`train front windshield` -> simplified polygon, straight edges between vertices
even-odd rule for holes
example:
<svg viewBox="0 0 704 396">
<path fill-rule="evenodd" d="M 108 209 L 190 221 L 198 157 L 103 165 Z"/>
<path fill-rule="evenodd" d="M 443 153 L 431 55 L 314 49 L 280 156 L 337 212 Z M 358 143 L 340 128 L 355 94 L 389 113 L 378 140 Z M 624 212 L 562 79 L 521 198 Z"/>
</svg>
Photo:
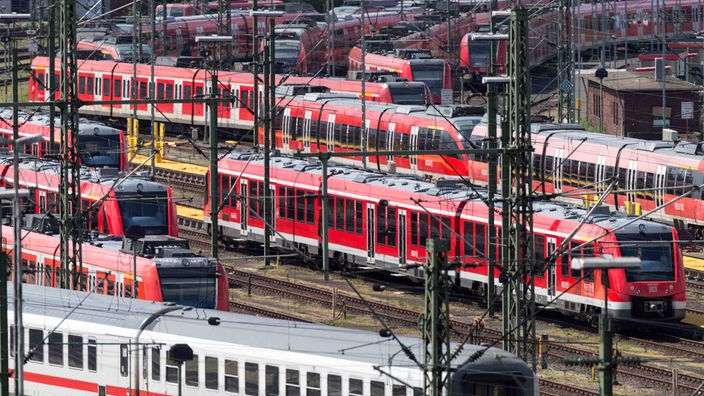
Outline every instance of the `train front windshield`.
<svg viewBox="0 0 704 396">
<path fill-rule="evenodd" d="M 426 95 L 425 87 L 421 86 L 405 86 L 405 84 L 393 85 L 389 84 L 388 86 L 391 96 L 393 104 L 406 105 L 425 105 L 429 101 Z"/>
<path fill-rule="evenodd" d="M 217 297 L 216 295 L 217 279 L 214 268 L 193 267 L 195 268 L 175 268 L 171 266 L 157 267 L 160 280 L 162 294 L 164 301 L 174 302 L 181 305 L 212 309 L 217 309 L 216 305 Z"/>
<path fill-rule="evenodd" d="M 443 62 L 411 62 L 411 68 L 413 81 L 418 81 L 425 82 L 433 96 L 437 97 L 441 96 L 441 91 L 443 87 L 445 66 Z"/>
<path fill-rule="evenodd" d="M 136 225 L 141 226 L 146 235 L 167 235 L 169 230 L 168 225 L 168 199 L 166 192 L 150 193 L 121 192 L 115 191 L 122 219 L 123 229 L 127 229 L 130 225 Z"/>
<path fill-rule="evenodd" d="M 289 73 L 297 66 L 300 52 L 300 41 L 290 40 L 277 40 L 275 47 L 275 56 L 276 64 L 275 69 L 276 73 Z"/>
<path fill-rule="evenodd" d="M 640 268 L 632 269 L 625 269 L 627 282 L 653 281 L 671 281 L 675 280 L 675 252 L 672 246 L 672 234 L 648 235 L 649 242 L 632 234 L 621 235 L 617 234 L 620 245 L 621 256 L 626 257 L 637 257 L 641 259 L 641 264 Z M 657 242 L 658 239 L 663 242 Z"/>
<path fill-rule="evenodd" d="M 488 42 L 471 41 L 469 47 L 469 67 L 484 70 L 488 68 L 490 63 L 490 43 Z"/>
<path fill-rule="evenodd" d="M 91 167 L 108 167 L 121 169 L 121 157 L 120 136 L 117 132 L 115 135 L 103 135 L 81 134 L 79 137 L 79 151 L 83 165 Z"/>
</svg>

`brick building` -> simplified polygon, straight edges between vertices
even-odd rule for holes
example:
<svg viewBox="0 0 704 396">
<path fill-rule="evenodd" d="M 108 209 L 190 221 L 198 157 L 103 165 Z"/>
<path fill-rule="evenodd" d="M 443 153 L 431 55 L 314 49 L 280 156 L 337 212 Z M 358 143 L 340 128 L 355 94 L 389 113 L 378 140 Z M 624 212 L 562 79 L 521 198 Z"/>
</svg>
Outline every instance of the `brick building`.
<svg viewBox="0 0 704 396">
<path fill-rule="evenodd" d="M 666 78 L 665 89 L 665 115 L 664 126 L 662 121 L 663 109 L 663 82 L 655 80 L 653 72 L 648 73 L 613 70 L 608 70 L 608 76 L 603 79 L 603 123 L 604 133 L 612 135 L 657 140 L 662 139 L 662 127 L 676 130 L 683 139 L 698 140 L 701 129 L 701 109 L 700 86 L 674 78 Z M 586 114 L 587 120 L 595 129 L 600 129 L 600 118 L 602 94 L 600 90 L 600 79 L 591 74 L 585 77 L 587 84 L 587 103 Z"/>
</svg>

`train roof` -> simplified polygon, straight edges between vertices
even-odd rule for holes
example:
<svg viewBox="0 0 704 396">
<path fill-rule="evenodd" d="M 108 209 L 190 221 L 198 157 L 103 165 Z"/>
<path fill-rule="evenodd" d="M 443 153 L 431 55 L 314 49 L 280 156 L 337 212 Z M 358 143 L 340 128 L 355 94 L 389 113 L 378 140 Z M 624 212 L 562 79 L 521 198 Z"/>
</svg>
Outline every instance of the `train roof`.
<svg viewBox="0 0 704 396">
<path fill-rule="evenodd" d="M 589 132 L 579 125 L 567 124 L 532 124 L 531 129 L 533 133 L 544 136 L 552 134 L 557 134 L 562 139 L 570 139 L 578 141 L 586 139 L 590 142 L 596 144 L 600 144 L 608 147 L 619 148 L 626 146 L 631 149 L 639 151 L 652 152 L 660 154 L 664 156 L 668 156 L 699 161 L 704 153 L 704 143 L 700 142 L 679 142 L 659 140 L 647 140 L 629 137 L 624 137 L 604 134 L 593 132 Z"/>
<path fill-rule="evenodd" d="M 119 134 L 121 130 L 106 125 L 102 122 L 85 118 L 79 118 L 79 135 L 86 135 L 109 136 Z M 40 112 L 27 113 L 21 110 L 18 114 L 18 120 L 22 127 L 24 124 L 34 124 L 44 126 L 49 126 L 51 117 L 50 113 Z M 11 109 L 0 110 L 0 120 L 12 120 L 13 116 Z M 54 117 L 56 129 L 60 128 L 61 125 L 59 117 Z M 57 142 L 60 136 L 56 136 Z"/>
<path fill-rule="evenodd" d="M 408 176 L 379 173 L 330 162 L 328 166 L 328 183 L 330 190 L 335 190 L 336 186 L 344 186 L 345 191 L 352 191 L 353 184 L 362 184 L 373 187 L 378 187 L 378 194 L 368 197 L 373 200 L 393 199 L 388 190 L 401 193 L 395 197 L 408 197 L 410 193 L 428 197 L 426 204 L 432 207 L 437 198 L 441 198 L 444 203 L 448 204 L 452 201 L 474 200 L 482 204 L 488 195 L 484 189 L 472 188 L 455 179 L 439 180 L 434 184 Z M 640 227 L 646 226 L 648 231 L 666 234 L 671 233 L 672 228 L 649 220 L 640 219 L 617 212 L 610 212 L 607 207 L 598 208 L 587 217 L 589 209 L 560 202 L 535 201 L 533 205 L 534 214 L 550 218 L 562 219 L 596 225 L 608 229 L 618 228 L 619 232 L 638 233 L 642 231 Z M 322 166 L 319 162 L 293 158 L 285 156 L 272 156 L 270 160 L 273 168 L 288 169 L 299 173 L 321 176 Z M 263 156 L 258 154 L 233 152 L 224 158 L 249 162 L 249 170 L 254 165 L 263 166 Z M 496 200 L 500 200 L 498 193 Z"/>
<path fill-rule="evenodd" d="M 102 325 L 113 326 L 121 329 L 138 331 L 147 318 L 159 317 L 145 330 L 190 338 L 196 343 L 206 343 L 211 342 L 237 344 L 287 353 L 294 352 L 381 366 L 385 367 L 412 368 L 416 365 L 404 352 L 399 343 L 390 338 L 383 338 L 376 332 L 349 329 L 325 325 L 266 318 L 236 313 L 202 309 L 180 309 L 172 306 L 173 312 L 162 313 L 170 306 L 162 303 L 94 294 L 57 288 L 23 285 L 23 314 L 47 317 L 47 322 L 54 322 L 58 319 L 67 318 L 67 322 L 85 323 L 89 326 Z M 466 344 L 455 361 L 457 364 L 465 362 L 473 353 L 483 351 L 475 361 L 475 365 L 492 365 L 501 364 L 511 371 L 524 371 L 527 365 L 521 360 L 502 349 L 480 345 Z M 400 341 L 412 351 L 418 361 L 422 360 L 422 339 L 418 337 L 399 337 Z M 13 287 L 8 287 L 9 310 L 14 310 Z M 219 318 L 218 325 L 209 324 L 209 318 Z M 148 336 L 144 334 L 141 340 L 146 340 Z M 63 331 L 60 325 L 55 331 Z"/>
<path fill-rule="evenodd" d="M 91 169 L 87 167 L 80 167 L 80 174 L 81 181 L 99 184 L 112 188 L 118 182 L 116 190 L 121 192 L 123 191 L 145 193 L 162 193 L 166 191 L 168 187 L 162 184 L 151 181 L 146 174 L 139 173 L 135 173 L 129 176 L 115 168 L 105 168 Z M 19 156 L 19 169 L 60 176 L 60 164 L 58 161 L 44 157 L 40 158 L 24 155 Z M 0 164 L 9 165 L 13 163 L 13 154 L 9 152 L 0 152 Z"/>
</svg>

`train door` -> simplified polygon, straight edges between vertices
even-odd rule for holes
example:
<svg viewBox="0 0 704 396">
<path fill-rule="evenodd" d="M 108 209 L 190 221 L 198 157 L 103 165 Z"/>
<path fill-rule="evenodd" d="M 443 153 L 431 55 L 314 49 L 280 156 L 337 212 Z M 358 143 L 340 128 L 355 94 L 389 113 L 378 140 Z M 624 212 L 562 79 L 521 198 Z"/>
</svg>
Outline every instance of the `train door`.
<svg viewBox="0 0 704 396">
<path fill-rule="evenodd" d="M 137 78 L 137 99 L 145 101 L 148 99 L 149 95 L 148 88 L 150 84 L 147 78 Z M 141 110 L 146 111 L 147 109 L 147 103 L 136 104 L 137 110 Z M 133 92 L 133 97 L 135 96 Z"/>
<path fill-rule="evenodd" d="M 102 100 L 107 102 L 113 100 L 112 98 L 111 85 L 111 81 L 108 75 L 104 75 L 102 79 Z M 110 108 L 111 104 L 107 103 L 103 103 L 103 108 Z"/>
<path fill-rule="evenodd" d="M 282 149 L 285 154 L 290 151 L 289 143 L 291 134 L 291 108 L 286 107 L 284 111 L 283 117 L 282 128 Z"/>
<path fill-rule="evenodd" d="M 596 170 L 595 179 L 595 189 L 598 194 L 602 194 L 606 189 L 605 180 L 605 167 L 606 157 L 601 155 L 600 154 L 597 158 Z"/>
<path fill-rule="evenodd" d="M 554 297 L 556 293 L 556 268 L 557 264 L 554 262 L 547 266 L 547 281 L 548 289 L 547 293 L 549 297 Z M 551 257 L 554 252 L 555 252 L 557 244 L 555 238 L 547 238 L 547 246 L 546 257 Z"/>
<path fill-rule="evenodd" d="M 407 214 L 405 210 L 399 210 L 398 213 L 399 216 L 398 221 L 398 228 L 397 232 L 398 236 L 398 251 L 399 265 L 406 265 L 407 249 L 406 241 L 407 243 L 406 228 L 406 218 Z"/>
<path fill-rule="evenodd" d="M 204 96 L 204 84 L 201 82 L 197 82 L 193 84 L 193 89 L 192 94 L 194 97 L 201 98 Z M 205 103 L 199 103 L 197 104 L 193 104 L 193 117 L 201 117 L 204 115 L 204 111 Z"/>
<path fill-rule="evenodd" d="M 419 129 L 416 125 L 411 127 L 411 132 L 409 145 L 409 149 L 413 152 L 417 152 L 418 148 L 418 137 Z M 417 159 L 417 155 L 409 155 L 410 167 L 412 174 L 416 174 L 418 170 Z"/>
<path fill-rule="evenodd" d="M 662 165 L 657 165 L 657 172 L 655 176 L 655 189 L 654 193 L 655 199 L 655 206 L 662 206 L 664 203 L 665 179 L 666 179 L 666 166 Z"/>
<path fill-rule="evenodd" d="M 335 147 L 335 114 L 330 114 L 328 118 L 327 133 L 327 152 L 333 152 Z"/>
<path fill-rule="evenodd" d="M 276 239 L 276 214 L 278 213 L 278 209 L 276 206 L 278 202 L 278 199 L 272 199 L 272 204 L 270 205 L 271 209 L 267 211 L 268 221 L 270 225 L 272 231 L 270 234 L 270 241 L 275 243 Z M 277 197 L 276 193 L 276 186 L 271 183 L 268 187 L 270 191 L 270 197 Z"/>
<path fill-rule="evenodd" d="M 634 205 L 636 201 L 638 185 L 637 171 L 638 161 L 630 160 L 626 179 L 626 190 L 627 188 L 626 196 L 626 200 Z M 635 211 L 635 208 L 631 209 Z"/>
<path fill-rule="evenodd" d="M 95 268 L 89 268 L 88 275 L 88 290 L 95 290 L 96 282 L 96 272 Z"/>
<path fill-rule="evenodd" d="M 306 111 L 304 117 L 303 134 L 303 138 L 304 152 L 310 152 L 311 129 L 311 125 L 312 111 Z"/>
<path fill-rule="evenodd" d="M 116 274 L 115 295 L 119 297 L 125 296 L 124 295 L 124 275 L 123 273 L 120 273 Z"/>
<path fill-rule="evenodd" d="M 563 164 L 564 158 L 563 149 L 556 149 L 556 151 L 553 164 L 554 164 L 554 192 L 558 193 L 562 192 L 563 182 Z"/>
<path fill-rule="evenodd" d="M 247 235 L 248 231 L 248 218 L 247 220 L 248 212 L 248 202 L 249 198 L 248 193 L 248 185 L 247 180 L 241 180 L 240 185 L 241 204 L 240 205 L 240 232 L 242 236 Z"/>
<path fill-rule="evenodd" d="M 386 143 L 386 151 L 390 151 L 394 150 L 394 137 L 395 123 L 389 123 L 388 126 L 387 130 Z M 387 163 L 388 166 L 394 158 L 392 155 L 387 155 L 386 157 Z"/>
<path fill-rule="evenodd" d="M 39 191 L 39 209 L 40 213 L 47 213 L 47 196 L 45 191 Z"/>
<path fill-rule="evenodd" d="M 376 217 L 374 204 L 368 203 L 367 206 L 367 263 L 374 263 L 375 253 L 375 232 L 376 228 L 375 221 Z"/>
</svg>

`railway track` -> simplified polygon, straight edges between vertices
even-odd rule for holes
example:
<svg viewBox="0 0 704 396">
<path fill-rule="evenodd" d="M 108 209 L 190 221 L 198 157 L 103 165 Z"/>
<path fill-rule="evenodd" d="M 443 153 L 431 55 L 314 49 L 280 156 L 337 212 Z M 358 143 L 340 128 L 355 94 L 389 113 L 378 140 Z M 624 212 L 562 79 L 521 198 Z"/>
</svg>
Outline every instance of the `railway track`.
<svg viewBox="0 0 704 396">
<path fill-rule="evenodd" d="M 415 327 L 420 319 L 420 313 L 414 310 L 401 308 L 383 303 L 363 300 L 358 297 L 319 287 L 313 287 L 240 270 L 228 269 L 231 287 L 247 288 L 248 292 L 256 291 L 282 299 L 302 301 L 324 307 L 338 313 L 343 311 L 351 315 L 377 315 L 387 323 L 394 323 L 399 326 Z M 620 379 L 651 384 L 659 389 L 670 391 L 676 376 L 677 392 L 694 392 L 704 380 L 704 378 L 683 374 L 678 374 L 672 369 L 662 368 L 646 363 L 618 365 L 617 373 Z M 501 338 L 501 330 L 481 327 L 475 327 L 476 323 L 470 323 L 455 320 L 451 322 L 453 337 L 457 340 L 469 340 L 474 343 L 497 344 Z M 551 342 L 548 351 L 550 358 L 557 361 L 574 360 L 578 358 L 594 360 L 598 356 L 592 351 Z M 545 394 L 573 395 L 594 395 L 599 393 L 550 382 L 546 387 Z M 677 356 L 689 356 L 695 359 L 701 359 L 701 352 L 688 351 L 687 347 L 703 348 L 701 343 L 694 343 L 678 348 L 670 348 L 670 354 Z M 646 343 L 652 349 L 663 350 L 656 342 Z"/>
</svg>

